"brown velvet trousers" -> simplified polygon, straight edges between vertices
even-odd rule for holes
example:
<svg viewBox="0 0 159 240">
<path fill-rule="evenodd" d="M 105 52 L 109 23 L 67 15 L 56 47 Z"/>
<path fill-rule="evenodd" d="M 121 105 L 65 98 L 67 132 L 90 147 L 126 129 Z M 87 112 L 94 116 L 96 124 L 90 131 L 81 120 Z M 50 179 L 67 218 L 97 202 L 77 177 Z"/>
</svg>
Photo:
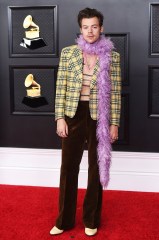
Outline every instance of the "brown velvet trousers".
<svg viewBox="0 0 159 240">
<path fill-rule="evenodd" d="M 76 114 L 73 118 L 66 117 L 65 119 L 68 125 L 69 132 L 68 133 L 68 137 L 62 139 L 62 160 L 60 180 L 59 207 L 59 215 L 56 221 L 56 226 L 60 229 L 66 230 L 71 228 L 75 226 L 75 221 L 77 198 L 78 180 L 79 168 L 83 153 L 86 141 L 88 145 L 88 179 L 87 188 L 84 200 L 83 207 L 83 222 L 85 227 L 92 228 L 97 228 L 100 224 L 102 201 L 102 187 L 100 183 L 99 177 L 99 173 L 97 161 L 97 150 L 96 129 L 97 121 L 93 120 L 90 116 L 89 107 L 89 101 L 80 101 L 78 107 Z"/>
</svg>

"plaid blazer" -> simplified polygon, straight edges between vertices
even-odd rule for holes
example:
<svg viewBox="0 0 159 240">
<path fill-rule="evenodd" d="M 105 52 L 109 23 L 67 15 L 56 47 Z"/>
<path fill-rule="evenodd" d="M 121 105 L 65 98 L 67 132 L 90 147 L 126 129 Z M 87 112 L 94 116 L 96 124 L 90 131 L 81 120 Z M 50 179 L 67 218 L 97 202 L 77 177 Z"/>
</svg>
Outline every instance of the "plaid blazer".
<svg viewBox="0 0 159 240">
<path fill-rule="evenodd" d="M 82 52 L 77 45 L 73 45 L 65 48 L 62 50 L 61 55 L 58 71 L 56 86 L 55 111 L 55 120 L 61 118 L 65 118 L 65 114 L 66 115 L 71 118 L 75 115 L 77 108 L 80 96 L 80 92 L 82 87 L 83 69 L 83 61 Z M 116 52 L 112 51 L 112 62 L 110 67 L 111 85 L 111 109 L 110 124 L 119 126 L 120 122 L 121 97 L 121 81 L 120 58 L 120 54 Z M 97 85 L 96 83 L 97 79 L 97 75 L 99 68 L 99 62 L 98 59 L 95 66 L 93 75 L 90 87 L 90 98 L 89 105 L 91 117 L 92 119 L 97 120 Z"/>
</svg>

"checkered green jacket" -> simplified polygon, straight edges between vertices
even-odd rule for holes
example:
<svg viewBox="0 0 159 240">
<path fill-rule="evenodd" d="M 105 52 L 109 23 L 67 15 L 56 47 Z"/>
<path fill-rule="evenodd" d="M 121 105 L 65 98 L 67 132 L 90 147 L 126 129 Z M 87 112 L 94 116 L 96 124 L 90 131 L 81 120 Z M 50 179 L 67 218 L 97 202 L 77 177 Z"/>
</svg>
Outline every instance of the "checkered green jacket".
<svg viewBox="0 0 159 240">
<path fill-rule="evenodd" d="M 65 48 L 62 50 L 61 55 L 59 66 L 57 79 L 56 86 L 55 113 L 55 120 L 62 118 L 66 115 L 71 118 L 75 115 L 80 97 L 80 93 L 82 86 L 83 63 L 82 52 L 77 45 L 73 45 Z M 120 120 L 121 98 L 121 81 L 120 58 L 120 54 L 116 52 L 112 51 L 112 61 L 110 69 L 111 83 L 111 109 L 110 124 L 119 126 Z M 91 118 L 97 121 L 97 84 L 96 84 L 98 69 L 99 71 L 99 62 L 98 59 L 95 66 L 93 75 L 90 87 L 90 99 L 89 103 Z"/>
</svg>

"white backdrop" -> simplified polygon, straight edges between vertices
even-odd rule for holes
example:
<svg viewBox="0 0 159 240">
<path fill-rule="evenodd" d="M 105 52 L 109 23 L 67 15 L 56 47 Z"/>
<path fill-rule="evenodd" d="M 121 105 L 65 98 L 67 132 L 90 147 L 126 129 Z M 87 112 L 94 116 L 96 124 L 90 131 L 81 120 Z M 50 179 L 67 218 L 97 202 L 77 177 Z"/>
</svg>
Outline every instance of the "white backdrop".
<svg viewBox="0 0 159 240">
<path fill-rule="evenodd" d="M 60 169 L 61 159 L 61 150 L 47 149 L 38 149 L 16 148 L 0 148 L 0 184 L 21 185 L 40 186 L 55 187 L 59 186 Z M 116 152 L 112 152 L 112 162 L 110 175 L 111 179 L 109 184 L 108 189 L 113 190 L 142 191 L 151 192 L 159 192 L 159 153 L 149 153 L 127 152 Z M 85 151 L 82 160 L 80 168 L 79 179 L 79 188 L 86 188 L 87 184 L 87 151 Z"/>
</svg>

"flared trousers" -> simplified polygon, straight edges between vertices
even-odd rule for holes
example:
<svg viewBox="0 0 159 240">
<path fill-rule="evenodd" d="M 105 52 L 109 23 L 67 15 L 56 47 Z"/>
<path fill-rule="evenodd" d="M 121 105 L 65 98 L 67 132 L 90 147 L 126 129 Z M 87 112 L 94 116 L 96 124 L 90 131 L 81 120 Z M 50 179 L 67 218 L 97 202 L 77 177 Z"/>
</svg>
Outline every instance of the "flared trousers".
<svg viewBox="0 0 159 240">
<path fill-rule="evenodd" d="M 102 202 L 102 196 L 103 190 L 99 178 L 99 170 L 97 162 L 97 144 L 96 133 L 97 121 L 92 119 L 90 115 L 89 106 L 89 101 L 80 101 L 75 115 L 73 118 L 65 117 L 66 122 L 68 125 L 68 136 L 62 139 L 62 160 L 60 178 L 59 203 L 59 214 L 56 220 L 56 226 L 60 229 L 64 230 L 73 228 L 75 224 L 76 208 L 77 203 L 78 181 L 78 176 L 82 157 L 85 146 L 87 140 L 88 152 L 88 177 L 87 188 L 83 204 L 83 222 L 85 227 L 92 228 L 96 228 L 100 225 Z"/>
</svg>

